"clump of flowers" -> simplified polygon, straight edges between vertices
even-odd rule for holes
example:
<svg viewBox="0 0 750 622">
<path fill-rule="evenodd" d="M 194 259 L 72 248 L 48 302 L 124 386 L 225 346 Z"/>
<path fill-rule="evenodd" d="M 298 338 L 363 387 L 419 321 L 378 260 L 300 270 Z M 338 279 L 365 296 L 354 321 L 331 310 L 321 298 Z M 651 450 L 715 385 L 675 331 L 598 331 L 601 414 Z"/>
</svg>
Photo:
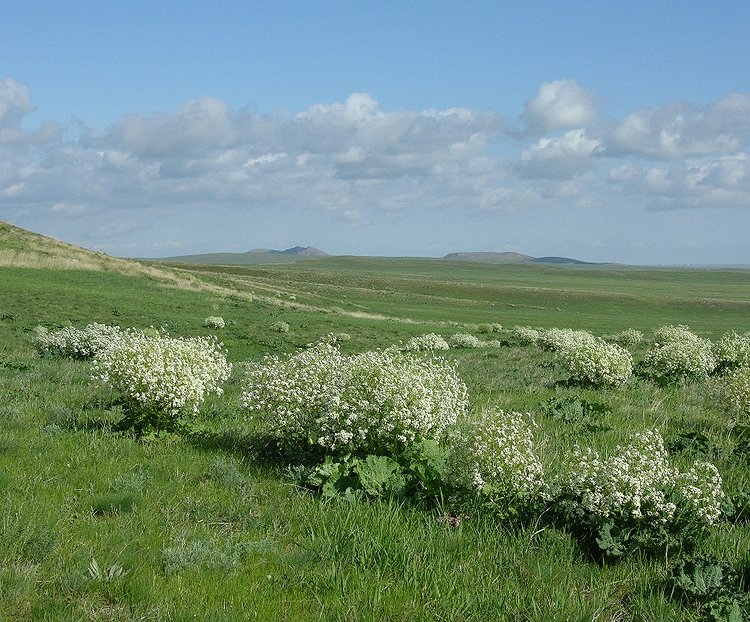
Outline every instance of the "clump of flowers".
<svg viewBox="0 0 750 622">
<path fill-rule="evenodd" d="M 635 329 L 629 328 L 613 335 L 611 340 L 624 347 L 630 347 L 638 345 L 643 341 L 644 337 L 643 333 Z"/>
<path fill-rule="evenodd" d="M 552 328 L 540 331 L 539 337 L 537 342 L 543 349 L 562 354 L 567 350 L 577 346 L 595 342 L 595 337 L 587 331 L 567 329 Z"/>
<path fill-rule="evenodd" d="M 447 341 L 441 336 L 434 333 L 429 333 L 409 339 L 406 345 L 406 349 L 410 351 L 423 351 L 448 350 L 450 347 Z"/>
<path fill-rule="evenodd" d="M 454 435 L 451 446 L 451 471 L 456 484 L 461 488 L 472 491 L 493 502 L 507 506 L 505 512 L 544 497 L 546 489 L 543 477 L 543 467 L 534 450 L 533 431 L 535 423 L 531 414 L 501 411 L 484 411 L 479 419 Z"/>
<path fill-rule="evenodd" d="M 478 338 L 476 336 L 464 333 L 455 333 L 448 338 L 448 343 L 451 348 L 461 349 L 476 348 L 480 348 L 485 344 Z"/>
<path fill-rule="evenodd" d="M 502 325 L 498 323 L 485 323 L 478 326 L 478 332 L 483 333 L 498 333 L 502 332 Z"/>
<path fill-rule="evenodd" d="M 514 326 L 511 330 L 511 335 L 515 341 L 522 345 L 536 345 L 540 338 L 541 334 L 539 330 L 526 326 Z"/>
<path fill-rule="evenodd" d="M 92 374 L 94 379 L 122 393 L 127 405 L 136 411 L 168 416 L 174 418 L 187 414 L 195 414 L 208 394 L 222 394 L 221 383 L 229 378 L 231 367 L 216 337 L 173 338 L 164 333 L 156 334 L 131 329 L 122 333 L 122 338 L 110 348 L 100 351 L 93 361 Z"/>
<path fill-rule="evenodd" d="M 452 425 L 467 407 L 467 389 L 451 366 L 441 359 L 422 359 L 392 349 L 345 356 L 330 342 L 322 342 L 284 360 L 272 356 L 250 369 L 241 401 L 251 416 L 257 417 L 279 443 L 323 448 L 326 453 L 348 453 L 394 455 L 424 439 L 439 439 L 448 425 Z"/>
<path fill-rule="evenodd" d="M 207 327 L 217 329 L 221 329 L 225 327 L 225 322 L 223 318 L 218 316 L 210 316 L 205 319 L 204 324 Z"/>
<path fill-rule="evenodd" d="M 721 476 L 714 465 L 704 462 L 696 463 L 689 471 L 682 473 L 670 465 L 662 437 L 656 429 L 634 434 L 629 445 L 616 447 L 612 455 L 604 460 L 594 449 L 576 447 L 558 483 L 561 492 L 556 504 L 564 510 L 568 519 L 584 537 L 595 542 L 605 555 L 620 556 L 636 547 L 653 553 L 667 546 L 671 539 L 691 537 L 704 528 L 718 521 L 724 499 Z"/>
<path fill-rule="evenodd" d="M 597 386 L 621 386 L 631 377 L 633 370 L 633 359 L 629 351 L 616 344 L 610 344 L 601 339 L 584 340 L 563 350 L 561 355 L 574 379 L 580 382 Z"/>
<path fill-rule="evenodd" d="M 711 342 L 692 333 L 687 326 L 681 325 L 676 326 L 668 325 L 658 328 L 654 333 L 653 342 L 645 357 L 644 364 L 653 374 L 668 378 L 689 377 L 698 378 L 707 376 L 714 368 L 716 363 Z"/>
<path fill-rule="evenodd" d="M 746 333 L 741 335 L 733 331 L 723 335 L 721 339 L 714 344 L 714 354 L 716 361 L 716 367 L 721 370 L 734 369 L 741 367 L 750 367 L 750 333 Z"/>
<path fill-rule="evenodd" d="M 121 329 L 117 326 L 113 326 L 97 323 L 91 323 L 82 329 L 67 327 L 51 332 L 44 327 L 40 326 L 36 328 L 36 347 L 41 354 L 61 356 L 79 359 L 85 359 L 93 357 L 99 352 L 117 343 L 121 337 Z"/>
<path fill-rule="evenodd" d="M 724 374 L 719 381 L 719 396 L 727 411 L 732 414 L 736 420 L 746 420 L 750 419 L 750 367 L 739 367 Z"/>
<path fill-rule="evenodd" d="M 271 324 L 270 328 L 273 332 L 284 333 L 288 333 L 290 329 L 289 323 L 282 321 L 277 321 Z"/>
</svg>

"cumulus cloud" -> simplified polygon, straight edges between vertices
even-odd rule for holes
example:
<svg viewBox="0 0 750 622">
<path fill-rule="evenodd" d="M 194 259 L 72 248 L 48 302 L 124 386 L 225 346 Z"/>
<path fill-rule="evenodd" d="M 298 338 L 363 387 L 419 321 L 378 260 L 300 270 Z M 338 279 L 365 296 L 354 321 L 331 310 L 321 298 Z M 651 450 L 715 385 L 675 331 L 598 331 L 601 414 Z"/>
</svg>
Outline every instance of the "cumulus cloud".
<svg viewBox="0 0 750 622">
<path fill-rule="evenodd" d="M 602 147 L 602 141 L 589 137 L 584 129 L 568 131 L 560 137 L 552 138 L 542 138 L 528 148 L 522 151 L 517 169 L 522 177 L 533 178 L 568 179 L 589 170 L 598 164 L 596 157 Z"/>
<path fill-rule="evenodd" d="M 31 144 L 43 144 L 57 140 L 61 134 L 61 129 L 58 124 L 51 122 L 44 122 L 39 129 L 32 132 L 28 132 L 21 129 L 22 119 L 34 110 L 30 90 L 25 86 L 20 84 L 11 77 L 0 81 L 0 146 L 15 147 Z"/>
<path fill-rule="evenodd" d="M 596 100 L 590 93 L 573 80 L 559 80 L 542 84 L 536 96 L 527 101 L 522 117 L 527 127 L 528 132 L 532 134 L 539 134 L 560 129 L 573 128 L 584 126 L 593 120 L 596 114 Z"/>
</svg>

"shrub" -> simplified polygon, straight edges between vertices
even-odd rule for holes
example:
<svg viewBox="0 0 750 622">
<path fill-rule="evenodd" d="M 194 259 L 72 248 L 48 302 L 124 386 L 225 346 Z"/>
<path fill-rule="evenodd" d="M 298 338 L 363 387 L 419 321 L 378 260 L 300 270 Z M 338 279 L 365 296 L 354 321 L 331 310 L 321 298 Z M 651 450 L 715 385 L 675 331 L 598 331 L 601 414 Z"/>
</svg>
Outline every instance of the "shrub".
<svg viewBox="0 0 750 622">
<path fill-rule="evenodd" d="M 734 369 L 741 367 L 750 367 L 750 332 L 740 335 L 733 331 L 723 335 L 721 339 L 714 345 L 714 352 L 716 367 L 721 370 Z"/>
<path fill-rule="evenodd" d="M 553 328 L 540 331 L 538 342 L 541 347 L 546 350 L 558 353 L 562 353 L 571 348 L 580 345 L 594 342 L 595 338 L 590 332 L 578 330 Z"/>
<path fill-rule="evenodd" d="M 434 333 L 430 333 L 409 339 L 406 345 L 406 349 L 410 351 L 423 351 L 444 350 L 448 350 L 450 346 L 446 340 L 441 336 Z"/>
<path fill-rule="evenodd" d="M 206 396 L 211 393 L 222 394 L 221 383 L 229 377 L 231 366 L 226 360 L 221 344 L 214 337 L 172 338 L 165 334 L 148 334 L 134 329 L 122 333 L 122 339 L 110 348 L 102 351 L 93 359 L 92 374 L 94 379 L 122 393 L 127 406 L 136 411 L 153 415 L 155 421 L 160 414 L 175 418 L 185 414 L 196 413 Z"/>
<path fill-rule="evenodd" d="M 448 338 L 448 343 L 451 348 L 461 349 L 468 348 L 481 348 L 484 344 L 480 339 L 473 335 L 462 333 L 455 333 Z"/>
<path fill-rule="evenodd" d="M 531 415 L 504 411 L 485 411 L 478 420 L 462 430 L 458 430 L 452 439 L 451 448 L 450 469 L 457 486 L 480 495 L 497 505 L 503 506 L 503 512 L 511 512 L 528 503 L 542 498 L 545 492 L 542 465 L 534 450 L 532 430 L 535 424 Z"/>
<path fill-rule="evenodd" d="M 595 339 L 592 341 L 584 340 L 563 350 L 561 355 L 574 379 L 580 382 L 597 386 L 619 386 L 627 382 L 633 371 L 633 361 L 630 352 L 618 345 L 608 343 L 601 339 Z"/>
<path fill-rule="evenodd" d="M 609 458 L 603 460 L 595 450 L 576 447 L 558 483 L 560 493 L 556 503 L 581 537 L 605 556 L 618 557 L 637 547 L 652 554 L 661 552 L 672 544 L 689 547 L 704 528 L 718 521 L 724 499 L 721 476 L 715 466 L 706 462 L 698 462 L 687 472 L 681 473 L 670 465 L 662 437 L 655 429 L 633 435 L 630 445 L 616 448 Z"/>
<path fill-rule="evenodd" d="M 541 335 L 540 331 L 527 326 L 514 326 L 511 330 L 511 335 L 519 344 L 526 345 L 536 345 Z"/>
<path fill-rule="evenodd" d="M 677 326 L 667 325 L 659 328 L 655 331 L 652 345 L 646 354 L 644 363 L 648 371 L 653 375 L 667 378 L 690 377 L 697 378 L 706 376 L 715 368 L 715 359 L 713 355 L 711 342 L 692 333 L 687 326 L 681 325 Z"/>
<path fill-rule="evenodd" d="M 223 318 L 216 316 L 209 316 L 204 320 L 204 325 L 210 328 L 221 329 L 225 327 L 225 322 Z"/>
<path fill-rule="evenodd" d="M 117 326 L 112 326 L 96 323 L 92 323 L 81 329 L 67 327 L 51 332 L 40 326 L 36 328 L 36 347 L 41 354 L 62 356 L 79 359 L 85 359 L 93 357 L 99 352 L 117 343 L 121 335 L 121 329 Z"/>
<path fill-rule="evenodd" d="M 248 371 L 246 387 L 241 399 L 243 405 L 283 445 L 320 446 L 328 453 L 397 454 L 422 439 L 437 438 L 466 410 L 467 390 L 451 366 L 441 359 L 423 359 L 393 350 L 370 352 L 348 357 L 343 356 L 334 344 L 321 342 L 284 360 L 272 356 Z"/>
<path fill-rule="evenodd" d="M 485 323 L 478 326 L 478 332 L 483 333 L 498 333 L 502 332 L 502 325 L 498 323 Z"/>
<path fill-rule="evenodd" d="M 750 418 L 750 367 L 741 367 L 725 373 L 719 382 L 719 392 L 720 398 L 726 409 L 738 420 L 745 420 Z"/>
<path fill-rule="evenodd" d="M 284 333 L 288 333 L 290 329 L 289 323 L 282 321 L 277 321 L 271 324 L 270 328 L 273 332 Z"/>
<path fill-rule="evenodd" d="M 624 347 L 631 347 L 639 344 L 643 341 L 644 337 L 643 333 L 635 329 L 629 328 L 612 336 L 611 340 Z"/>
</svg>

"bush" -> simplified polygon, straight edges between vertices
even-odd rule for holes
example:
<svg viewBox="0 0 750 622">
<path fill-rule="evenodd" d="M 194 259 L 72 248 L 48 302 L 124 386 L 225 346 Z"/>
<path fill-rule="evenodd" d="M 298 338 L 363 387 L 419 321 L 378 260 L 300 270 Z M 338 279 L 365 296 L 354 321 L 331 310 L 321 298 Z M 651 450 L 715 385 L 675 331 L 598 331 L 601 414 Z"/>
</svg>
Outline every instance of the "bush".
<svg viewBox="0 0 750 622">
<path fill-rule="evenodd" d="M 722 371 L 730 369 L 736 369 L 740 367 L 750 367 L 750 332 L 740 335 L 733 331 L 724 335 L 714 346 L 714 354 L 717 369 Z"/>
<path fill-rule="evenodd" d="M 225 322 L 223 318 L 216 316 L 209 316 L 204 320 L 204 325 L 210 328 L 221 329 L 225 327 Z"/>
<path fill-rule="evenodd" d="M 527 326 L 514 326 L 511 330 L 512 337 L 521 345 L 536 345 L 539 340 L 541 335 L 540 331 Z"/>
<path fill-rule="evenodd" d="M 540 331 L 538 343 L 543 349 L 561 354 L 573 347 L 594 342 L 595 338 L 590 332 L 570 329 L 564 329 L 553 328 Z"/>
<path fill-rule="evenodd" d="M 738 420 L 747 420 L 750 416 L 750 367 L 741 367 L 728 372 L 723 376 L 719 382 L 719 392 L 720 398 L 726 409 L 730 413 Z"/>
<path fill-rule="evenodd" d="M 430 333 L 409 339 L 406 345 L 406 349 L 410 351 L 423 351 L 444 350 L 448 350 L 450 346 L 446 340 L 441 336 L 434 333 Z"/>
<path fill-rule="evenodd" d="M 627 382 L 633 371 L 633 361 L 630 352 L 616 344 L 610 344 L 600 339 L 596 339 L 592 341 L 584 340 L 563 350 L 561 355 L 574 379 L 580 382 L 597 386 L 620 386 Z"/>
<path fill-rule="evenodd" d="M 502 332 L 502 325 L 498 323 L 483 323 L 478 326 L 478 332 L 483 333 L 498 333 Z"/>
<path fill-rule="evenodd" d="M 67 327 L 51 332 L 42 326 L 36 327 L 36 346 L 39 352 L 44 355 L 54 355 L 78 359 L 85 359 L 93 357 L 99 352 L 117 343 L 121 336 L 121 329 L 117 326 L 112 326 L 96 323 L 92 323 L 81 329 Z"/>
<path fill-rule="evenodd" d="M 290 329 L 289 324 L 283 321 L 277 321 L 271 324 L 270 328 L 273 332 L 284 333 L 288 333 Z"/>
<path fill-rule="evenodd" d="M 670 465 L 662 437 L 656 429 L 633 435 L 630 445 L 616 448 L 609 458 L 603 460 L 595 450 L 575 448 L 558 483 L 560 493 L 555 503 L 578 534 L 593 548 L 606 557 L 619 557 L 634 549 L 653 554 L 661 553 L 671 545 L 690 547 L 707 526 L 715 524 L 719 519 L 724 498 L 721 476 L 715 466 L 706 462 L 698 462 L 687 472 L 681 473 Z"/>
<path fill-rule="evenodd" d="M 545 492 L 542 465 L 534 450 L 532 429 L 535 424 L 530 414 L 500 411 L 495 412 L 487 411 L 477 421 L 454 433 L 451 446 L 450 470 L 457 486 L 462 489 L 472 491 L 493 503 L 504 514 L 511 513 L 526 505 L 542 498 Z"/>
<path fill-rule="evenodd" d="M 644 338 L 643 332 L 630 328 L 615 334 L 611 338 L 612 341 L 624 347 L 631 347 L 640 344 Z"/>
<path fill-rule="evenodd" d="M 468 348 L 481 348 L 484 344 L 480 339 L 473 335 L 462 333 L 457 333 L 452 335 L 448 339 L 448 343 L 451 348 L 461 349 Z"/>
<path fill-rule="evenodd" d="M 711 341 L 699 337 L 690 331 L 688 327 L 683 325 L 675 326 L 669 325 L 660 327 L 655 331 L 652 345 L 646 354 L 644 362 L 646 368 L 652 375 L 667 378 L 691 377 L 698 378 L 707 376 L 715 367 L 715 362 Z"/>
<path fill-rule="evenodd" d="M 211 393 L 222 394 L 221 383 L 228 379 L 231 369 L 220 344 L 215 337 L 172 338 L 165 334 L 149 334 L 132 329 L 121 334 L 122 338 L 111 348 L 101 351 L 93 360 L 92 373 L 94 379 L 122 393 L 127 406 L 136 412 L 145 413 L 156 422 L 161 414 L 175 419 L 186 414 L 195 414 L 206 396 Z"/>
<path fill-rule="evenodd" d="M 320 447 L 330 454 L 355 452 L 362 454 L 396 455 L 423 439 L 437 439 L 466 409 L 468 391 L 451 366 L 441 359 L 423 359 L 393 350 L 370 352 L 348 357 L 343 356 L 334 344 L 321 342 L 284 360 L 272 356 L 249 370 L 245 389 L 241 399 L 243 405 L 282 445 Z"/>
</svg>

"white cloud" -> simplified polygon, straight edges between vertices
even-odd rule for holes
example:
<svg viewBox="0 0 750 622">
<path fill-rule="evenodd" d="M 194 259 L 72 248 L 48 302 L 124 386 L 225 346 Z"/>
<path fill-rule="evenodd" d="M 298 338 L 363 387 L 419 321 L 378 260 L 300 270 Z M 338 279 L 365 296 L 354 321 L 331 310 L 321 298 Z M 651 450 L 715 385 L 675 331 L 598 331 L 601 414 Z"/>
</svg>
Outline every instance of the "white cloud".
<svg viewBox="0 0 750 622">
<path fill-rule="evenodd" d="M 596 112 L 596 102 L 594 97 L 574 80 L 559 80 L 542 84 L 536 96 L 526 102 L 525 111 L 522 117 L 526 124 L 528 131 L 533 134 L 539 134 L 559 129 L 571 128 L 584 126 L 594 119 Z"/>
<path fill-rule="evenodd" d="M 554 138 L 542 138 L 522 152 L 517 167 L 518 172 L 522 177 L 533 178 L 568 179 L 589 170 L 598 164 L 596 157 L 602 146 L 601 140 L 590 138 L 582 128 L 566 132 L 563 136 Z"/>
</svg>

